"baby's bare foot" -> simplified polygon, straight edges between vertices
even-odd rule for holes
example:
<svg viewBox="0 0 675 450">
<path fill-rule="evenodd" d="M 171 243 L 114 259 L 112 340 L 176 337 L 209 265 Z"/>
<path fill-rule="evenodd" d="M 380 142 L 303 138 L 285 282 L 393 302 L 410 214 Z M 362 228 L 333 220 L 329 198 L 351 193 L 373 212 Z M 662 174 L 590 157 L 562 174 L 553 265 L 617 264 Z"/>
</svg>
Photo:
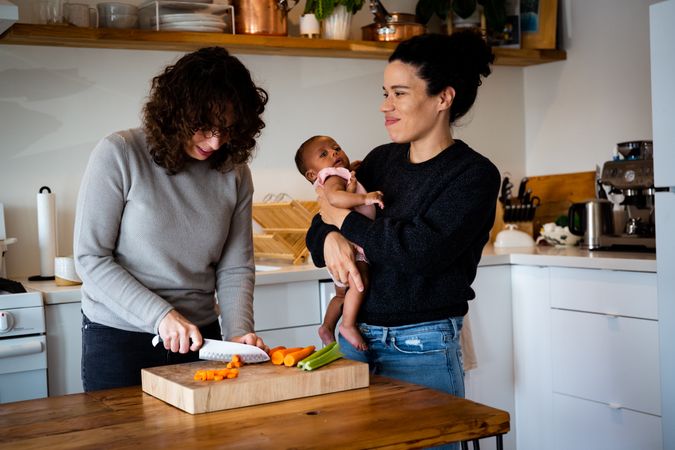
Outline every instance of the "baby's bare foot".
<svg viewBox="0 0 675 450">
<path fill-rule="evenodd" d="M 347 341 L 358 350 L 363 351 L 367 350 L 367 345 L 356 326 L 347 326 L 342 323 L 339 326 L 340 335 L 344 336 Z"/>
<path fill-rule="evenodd" d="M 324 345 L 327 345 L 335 341 L 334 330 L 329 327 L 325 325 L 321 325 L 318 330 L 318 334 L 321 340 Z"/>
</svg>

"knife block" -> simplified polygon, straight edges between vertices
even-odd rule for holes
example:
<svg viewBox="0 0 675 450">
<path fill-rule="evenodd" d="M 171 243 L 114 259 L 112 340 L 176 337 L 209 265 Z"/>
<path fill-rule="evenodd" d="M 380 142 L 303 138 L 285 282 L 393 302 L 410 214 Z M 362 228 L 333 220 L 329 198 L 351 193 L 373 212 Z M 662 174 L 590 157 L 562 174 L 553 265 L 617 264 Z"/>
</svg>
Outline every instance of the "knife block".
<svg viewBox="0 0 675 450">
<path fill-rule="evenodd" d="M 523 231 L 534 238 L 534 220 L 522 221 L 512 221 L 504 222 L 504 208 L 501 202 L 497 201 L 496 204 L 496 208 L 495 221 L 490 232 L 490 243 L 494 243 L 498 233 L 506 228 L 507 223 L 516 225 L 518 230 Z"/>
</svg>

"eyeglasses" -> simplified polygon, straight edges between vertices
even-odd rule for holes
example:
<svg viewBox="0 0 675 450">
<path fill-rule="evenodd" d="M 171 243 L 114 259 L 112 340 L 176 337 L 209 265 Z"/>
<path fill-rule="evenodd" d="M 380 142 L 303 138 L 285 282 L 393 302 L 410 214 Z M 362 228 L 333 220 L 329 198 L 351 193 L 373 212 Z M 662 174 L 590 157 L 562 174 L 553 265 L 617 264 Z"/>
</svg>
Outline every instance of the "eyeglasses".
<svg viewBox="0 0 675 450">
<path fill-rule="evenodd" d="M 193 129 L 194 133 L 200 132 L 206 139 L 210 139 L 214 137 L 219 138 L 225 135 L 229 135 L 234 128 L 234 126 L 228 126 L 223 129 L 206 129 L 197 127 Z"/>
</svg>

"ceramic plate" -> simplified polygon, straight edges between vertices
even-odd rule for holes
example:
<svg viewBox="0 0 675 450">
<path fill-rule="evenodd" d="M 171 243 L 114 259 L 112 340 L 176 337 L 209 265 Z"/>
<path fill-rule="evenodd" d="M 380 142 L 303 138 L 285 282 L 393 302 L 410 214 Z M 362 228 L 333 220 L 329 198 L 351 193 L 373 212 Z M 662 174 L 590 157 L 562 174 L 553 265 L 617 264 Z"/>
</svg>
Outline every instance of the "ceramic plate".
<svg viewBox="0 0 675 450">
<path fill-rule="evenodd" d="M 218 26 L 214 26 L 209 24 L 201 25 L 195 24 L 195 22 L 189 22 L 185 23 L 160 24 L 160 30 L 171 31 L 186 31 L 207 32 L 222 33 L 226 25 Z"/>
<path fill-rule="evenodd" d="M 159 19 L 161 24 L 168 23 L 196 22 L 213 23 L 220 24 L 218 23 L 223 23 L 222 17 L 209 14 L 188 13 L 186 14 L 168 14 L 160 15 Z M 154 17 L 152 21 L 154 23 Z"/>
<path fill-rule="evenodd" d="M 230 5 L 198 3 L 192 3 L 177 1 L 162 1 L 160 4 L 160 8 L 167 8 L 176 10 L 197 11 L 202 11 L 206 10 L 213 14 L 220 14 L 224 13 L 230 9 Z M 152 4 L 154 8 L 154 2 L 142 6 L 145 7 Z"/>
</svg>

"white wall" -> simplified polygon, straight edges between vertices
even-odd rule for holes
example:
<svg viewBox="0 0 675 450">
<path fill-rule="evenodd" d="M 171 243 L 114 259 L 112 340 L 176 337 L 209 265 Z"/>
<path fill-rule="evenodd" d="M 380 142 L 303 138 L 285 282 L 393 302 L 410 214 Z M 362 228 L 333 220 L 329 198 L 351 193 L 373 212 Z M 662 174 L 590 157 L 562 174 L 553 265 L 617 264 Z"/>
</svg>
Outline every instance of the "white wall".
<svg viewBox="0 0 675 450">
<path fill-rule="evenodd" d="M 611 158 L 615 143 L 629 140 L 652 139 L 651 116 L 649 52 L 649 6 L 657 0 L 561 0 L 562 23 L 567 61 L 524 68 L 524 100 L 526 155 L 526 174 L 540 175 L 594 170 L 596 164 L 600 165 Z"/>
<path fill-rule="evenodd" d="M 36 194 L 41 186 L 49 186 L 56 195 L 58 214 L 58 255 L 69 255 L 72 251 L 72 230 L 77 191 L 90 151 L 101 137 L 116 130 L 137 126 L 151 78 L 164 66 L 183 54 L 175 52 L 68 48 L 0 45 L 0 203 L 4 204 L 8 236 L 20 239 L 7 252 L 7 271 L 10 276 L 33 275 L 39 273 L 39 254 L 37 246 Z M 270 93 L 270 100 L 265 115 L 266 124 L 252 165 L 257 201 L 267 193 L 288 193 L 296 198 L 309 199 L 314 197 L 311 187 L 294 168 L 293 155 L 298 145 L 312 134 L 332 134 L 354 158 L 362 158 L 374 146 L 388 141 L 379 107 L 381 99 L 382 72 L 386 62 L 374 60 L 238 55 L 251 71 L 256 81 Z M 498 67 L 483 88 L 473 114 L 457 130 L 457 135 L 494 160 L 499 166 L 516 174 L 524 172 L 522 105 L 522 69 Z"/>
</svg>

